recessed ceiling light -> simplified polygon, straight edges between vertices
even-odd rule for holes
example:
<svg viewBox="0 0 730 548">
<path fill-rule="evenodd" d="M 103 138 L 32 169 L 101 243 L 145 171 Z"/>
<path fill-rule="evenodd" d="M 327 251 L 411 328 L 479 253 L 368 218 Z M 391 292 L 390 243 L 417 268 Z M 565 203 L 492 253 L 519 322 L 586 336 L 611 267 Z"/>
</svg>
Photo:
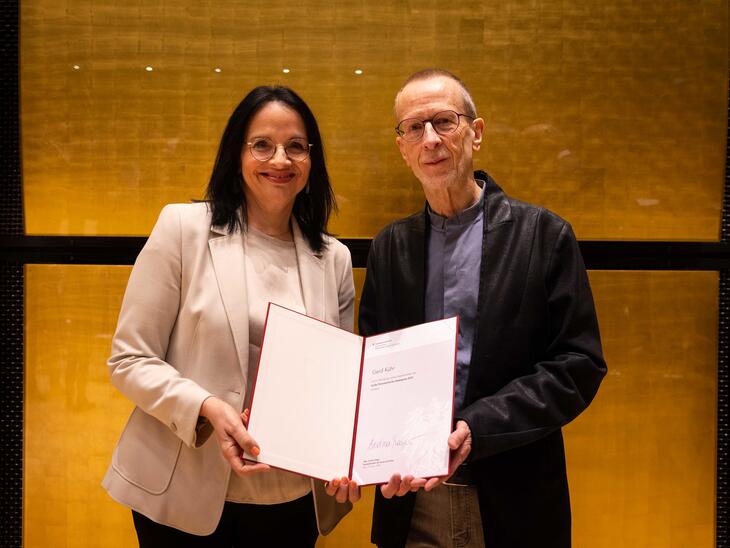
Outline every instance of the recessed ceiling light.
<svg viewBox="0 0 730 548">
<path fill-rule="evenodd" d="M 217 67 L 213 69 L 215 71 L 213 72 L 219 73 L 221 72 L 221 68 Z"/>
<path fill-rule="evenodd" d="M 290 69 L 289 68 L 285 68 L 281 70 L 283 71 L 282 72 L 286 74 L 290 73 Z"/>
<path fill-rule="evenodd" d="M 152 72 L 154 70 L 152 66 L 146 66 L 145 69 L 148 72 Z"/>
<path fill-rule="evenodd" d="M 363 74 L 363 70 L 359 69 L 357 69 L 353 72 L 357 75 L 361 75 Z"/>
<path fill-rule="evenodd" d="M 73 70 L 80 70 L 80 66 L 76 64 L 72 66 Z"/>
</svg>

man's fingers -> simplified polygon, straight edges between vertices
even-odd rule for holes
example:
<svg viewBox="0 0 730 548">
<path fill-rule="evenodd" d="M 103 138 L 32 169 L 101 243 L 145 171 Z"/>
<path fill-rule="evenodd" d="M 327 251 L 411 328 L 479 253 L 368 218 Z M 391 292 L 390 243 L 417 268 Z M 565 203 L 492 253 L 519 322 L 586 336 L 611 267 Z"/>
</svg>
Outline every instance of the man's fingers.
<svg viewBox="0 0 730 548">
<path fill-rule="evenodd" d="M 428 479 L 426 483 L 425 482 L 424 490 L 426 491 L 430 491 L 434 488 L 443 483 L 444 479 L 442 478 L 437 477 L 433 477 L 433 478 Z"/>
<path fill-rule="evenodd" d="M 455 429 L 450 435 L 448 439 L 448 444 L 450 449 L 454 450 L 460 447 L 471 433 L 469 428 L 467 424 L 463 421 L 458 421 Z"/>
<path fill-rule="evenodd" d="M 389 499 L 395 496 L 403 496 L 410 492 L 414 492 L 426 485 L 428 479 L 422 478 L 415 478 L 411 475 L 406 475 L 401 478 L 400 474 L 394 474 L 387 483 L 380 486 L 381 493 L 385 498 Z"/>
<path fill-rule="evenodd" d="M 456 454 L 456 458 L 458 459 L 459 463 L 460 464 L 461 464 L 465 461 L 469 454 L 471 449 L 471 445 L 463 444 L 459 449 Z"/>
<path fill-rule="evenodd" d="M 388 483 L 381 485 L 381 494 L 387 499 L 392 498 L 396 493 L 400 485 L 401 479 L 400 474 L 395 474 L 389 479 Z"/>
<path fill-rule="evenodd" d="M 451 453 L 448 474 L 442 477 L 424 478 L 415 478 L 409 474 L 401 478 L 400 474 L 394 474 L 387 483 L 380 486 L 381 494 L 387 499 L 397 496 L 403 496 L 410 492 L 415 492 L 422 488 L 428 492 L 441 484 L 455 472 L 456 468 L 466 460 L 471 450 L 471 432 L 466 421 L 458 421 L 455 429 L 448 438 L 448 443 Z"/>
<path fill-rule="evenodd" d="M 462 445 L 466 436 L 462 432 L 456 431 L 449 436 L 448 441 L 448 445 L 450 450 L 455 450 L 461 445 Z"/>
<path fill-rule="evenodd" d="M 399 496 L 403 496 L 410 491 L 411 487 L 411 483 L 414 479 L 412 475 L 404 476 L 398 489 L 396 495 Z"/>
<path fill-rule="evenodd" d="M 463 461 L 454 456 L 451 460 L 446 478 L 450 478 L 456 471 Z"/>
<path fill-rule="evenodd" d="M 414 479 L 411 483 L 411 492 L 415 492 L 422 488 L 426 485 L 427 481 L 427 479 L 423 478 L 414 478 Z"/>
</svg>

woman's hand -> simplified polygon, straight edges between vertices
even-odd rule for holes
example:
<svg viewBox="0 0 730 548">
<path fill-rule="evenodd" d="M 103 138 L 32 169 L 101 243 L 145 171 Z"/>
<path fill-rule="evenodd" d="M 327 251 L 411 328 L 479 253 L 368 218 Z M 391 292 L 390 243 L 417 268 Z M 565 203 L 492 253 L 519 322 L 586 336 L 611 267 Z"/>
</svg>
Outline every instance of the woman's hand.
<svg viewBox="0 0 730 548">
<path fill-rule="evenodd" d="M 240 415 L 230 405 L 215 396 L 206 398 L 201 407 L 200 415 L 208 419 L 212 425 L 222 454 L 236 474 L 243 476 L 265 471 L 270 469 L 269 465 L 258 463 L 247 462 L 242 458 L 244 450 L 254 457 L 260 453 L 260 449 L 254 439 L 250 436 L 245 427 L 248 418 L 247 411 Z"/>
<path fill-rule="evenodd" d="M 338 503 L 343 503 L 349 500 L 352 503 L 359 501 L 361 496 L 360 488 L 355 481 L 348 480 L 345 476 L 341 478 L 336 478 L 331 481 L 325 483 L 325 492 L 330 496 L 334 496 Z"/>
</svg>

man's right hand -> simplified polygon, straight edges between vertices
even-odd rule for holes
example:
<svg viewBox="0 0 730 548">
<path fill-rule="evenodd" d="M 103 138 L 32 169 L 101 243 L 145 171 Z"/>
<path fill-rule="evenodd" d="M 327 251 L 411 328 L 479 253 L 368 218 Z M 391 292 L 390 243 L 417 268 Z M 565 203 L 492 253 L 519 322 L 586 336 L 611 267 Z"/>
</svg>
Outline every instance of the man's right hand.
<svg viewBox="0 0 730 548">
<path fill-rule="evenodd" d="M 214 395 L 206 399 L 201 406 L 200 415 L 208 420 L 213 427 L 221 451 L 224 457 L 228 462 L 234 472 L 240 476 L 244 476 L 269 470 L 270 466 L 265 464 L 247 462 L 242 459 L 244 450 L 254 457 L 260 453 L 260 449 L 257 443 L 248 433 L 245 426 L 248 416 L 246 412 L 240 414 L 231 406 Z"/>
<path fill-rule="evenodd" d="M 430 478 L 415 478 L 411 475 L 407 475 L 401 478 L 400 474 L 394 474 L 386 484 L 382 484 L 380 488 L 383 496 L 387 499 L 397 496 L 403 496 L 409 492 L 414 492 L 421 488 L 430 491 L 447 480 L 466 459 L 471 451 L 472 441 L 471 431 L 466 421 L 458 421 L 455 429 L 448 438 L 448 444 L 450 451 L 450 457 L 449 470 L 446 476 Z"/>
<path fill-rule="evenodd" d="M 381 493 L 387 500 L 395 496 L 403 496 L 409 492 L 414 492 L 425 486 L 428 480 L 427 478 L 415 478 L 411 475 L 406 475 L 401 478 L 400 474 L 394 474 L 387 483 L 380 486 Z"/>
</svg>

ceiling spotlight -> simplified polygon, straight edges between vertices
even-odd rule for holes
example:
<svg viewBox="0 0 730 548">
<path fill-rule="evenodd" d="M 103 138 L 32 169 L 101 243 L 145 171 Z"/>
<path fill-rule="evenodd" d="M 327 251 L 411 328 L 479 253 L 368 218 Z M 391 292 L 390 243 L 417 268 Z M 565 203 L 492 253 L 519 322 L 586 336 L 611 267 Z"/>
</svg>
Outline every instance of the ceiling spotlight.
<svg viewBox="0 0 730 548">
<path fill-rule="evenodd" d="M 215 71 L 213 72 L 220 73 L 221 71 L 222 70 L 218 67 L 217 67 L 213 69 Z"/>
<path fill-rule="evenodd" d="M 361 75 L 363 74 L 363 70 L 359 69 L 357 69 L 353 72 L 357 75 Z"/>
<path fill-rule="evenodd" d="M 152 66 L 146 66 L 145 69 L 148 72 L 152 72 L 154 70 Z"/>
<path fill-rule="evenodd" d="M 80 70 L 80 66 L 76 64 L 72 66 L 73 70 Z"/>
<path fill-rule="evenodd" d="M 286 74 L 290 73 L 290 69 L 289 68 L 286 68 L 282 69 L 282 71 L 285 75 Z"/>
</svg>

